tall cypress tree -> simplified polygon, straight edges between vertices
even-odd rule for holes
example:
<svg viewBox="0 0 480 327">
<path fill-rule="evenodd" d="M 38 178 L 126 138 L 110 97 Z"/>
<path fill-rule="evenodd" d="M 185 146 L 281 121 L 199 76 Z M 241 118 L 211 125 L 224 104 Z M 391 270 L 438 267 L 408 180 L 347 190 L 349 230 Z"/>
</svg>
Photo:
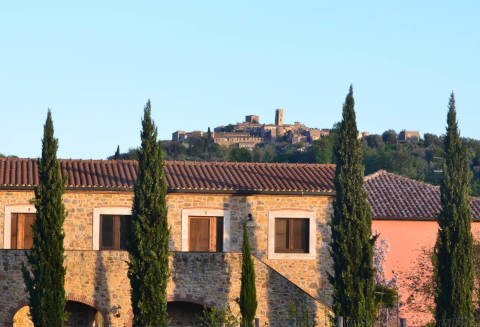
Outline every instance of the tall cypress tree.
<svg viewBox="0 0 480 327">
<path fill-rule="evenodd" d="M 167 316 L 166 288 L 170 274 L 168 263 L 169 238 L 170 232 L 167 220 L 166 193 L 167 189 L 165 180 L 163 155 L 160 142 L 157 142 L 157 130 L 151 118 L 151 105 L 149 100 L 144 109 L 144 116 L 142 121 L 141 146 L 139 153 L 137 180 L 134 191 L 134 195 L 132 215 L 132 228 L 128 245 L 130 261 L 128 275 L 131 286 L 131 302 L 134 315 L 133 326 L 150 327 L 166 326 Z"/>
<path fill-rule="evenodd" d="M 362 145 L 358 138 L 358 133 L 354 108 L 353 90 L 351 85 L 343 107 L 343 119 L 339 125 L 338 138 L 334 151 L 337 162 L 334 182 L 336 191 L 336 198 L 334 202 L 334 213 L 331 223 L 331 253 L 333 260 L 333 273 L 330 277 L 330 281 L 333 286 L 333 310 L 336 316 L 342 316 L 346 319 L 367 321 L 366 326 L 372 325 L 376 316 L 373 257 L 373 247 L 375 240 L 371 233 L 372 216 L 370 206 L 367 201 L 367 195 L 363 188 L 364 168 L 362 164 Z"/>
<path fill-rule="evenodd" d="M 62 228 L 64 220 L 67 214 L 62 200 L 62 196 L 65 190 L 65 180 L 61 178 L 58 160 L 56 156 L 58 145 L 58 140 L 54 138 L 54 132 L 50 109 L 44 127 L 44 134 L 42 142 L 42 156 L 38 163 L 39 184 L 35 189 L 35 197 L 34 201 L 37 212 L 35 221 L 32 226 L 33 242 L 32 249 L 26 253 L 30 269 L 23 266 L 23 275 L 28 294 L 30 311 L 33 323 L 37 327 L 52 327 L 63 326 L 67 316 L 65 311 L 66 299 L 64 287 L 66 269 L 63 265 L 64 259 L 64 233 Z"/>
<path fill-rule="evenodd" d="M 473 317 L 473 310 L 472 299 L 474 283 L 474 274 L 471 226 L 472 219 L 469 201 L 469 195 L 471 176 L 465 148 L 462 144 L 459 134 L 456 118 L 455 100 L 453 92 L 450 97 L 447 123 L 446 136 L 444 140 L 445 154 L 444 173 L 440 188 L 442 209 L 437 219 L 439 227 L 434 255 L 434 278 L 436 286 L 435 299 L 436 308 L 435 315 L 437 322 L 444 319 L 461 318 L 468 318 Z M 469 321 L 465 320 L 465 326 L 469 326 Z"/>
<path fill-rule="evenodd" d="M 246 224 L 244 224 L 243 229 L 242 261 L 241 284 L 240 298 L 239 302 L 242 319 L 242 327 L 253 327 L 253 321 L 255 317 L 257 306 L 254 263 L 251 254 L 251 249 Z"/>
</svg>

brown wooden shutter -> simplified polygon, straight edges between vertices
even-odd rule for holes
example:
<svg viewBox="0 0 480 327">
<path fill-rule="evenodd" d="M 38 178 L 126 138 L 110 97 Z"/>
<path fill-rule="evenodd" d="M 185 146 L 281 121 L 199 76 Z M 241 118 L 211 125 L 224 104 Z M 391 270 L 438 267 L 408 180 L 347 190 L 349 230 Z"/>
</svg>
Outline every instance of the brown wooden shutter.
<svg viewBox="0 0 480 327">
<path fill-rule="evenodd" d="M 104 249 L 112 249 L 114 245 L 114 216 L 110 215 L 101 215 L 101 248 Z"/>
<path fill-rule="evenodd" d="M 288 249 L 289 239 L 288 226 L 289 220 L 285 218 L 276 218 L 275 221 L 275 252 L 286 252 Z"/>
<path fill-rule="evenodd" d="M 210 247 L 210 217 L 203 218 L 195 217 L 190 217 L 189 232 L 190 251 L 209 251 Z"/>
<path fill-rule="evenodd" d="M 36 217 L 36 214 L 32 213 L 25 213 L 27 214 L 23 214 L 24 221 L 23 228 L 24 228 L 23 233 L 23 249 L 31 249 L 33 244 L 33 236 L 32 231 L 31 229 Z"/>
<path fill-rule="evenodd" d="M 11 243 L 10 248 L 13 249 L 17 249 L 18 247 L 17 243 L 18 235 L 18 214 L 16 213 L 12 213 L 11 218 Z"/>
<path fill-rule="evenodd" d="M 302 252 L 307 253 L 309 249 L 308 250 L 309 223 L 309 219 L 291 219 L 290 221 L 291 231 L 290 229 L 291 240 L 290 249 L 294 252 L 298 253 Z"/>
<path fill-rule="evenodd" d="M 131 231 L 131 216 L 129 215 L 123 215 L 121 216 L 120 217 L 120 238 L 119 249 L 126 250 L 127 248 L 127 242 L 128 236 Z"/>
</svg>

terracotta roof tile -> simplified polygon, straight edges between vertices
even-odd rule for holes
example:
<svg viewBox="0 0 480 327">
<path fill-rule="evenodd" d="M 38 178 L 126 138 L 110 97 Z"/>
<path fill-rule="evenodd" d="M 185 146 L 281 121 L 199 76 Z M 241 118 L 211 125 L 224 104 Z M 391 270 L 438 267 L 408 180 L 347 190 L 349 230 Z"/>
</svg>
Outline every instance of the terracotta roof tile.
<svg viewBox="0 0 480 327">
<path fill-rule="evenodd" d="M 365 177 L 364 187 L 368 194 L 368 200 L 371 206 L 374 219 L 427 220 L 434 220 L 440 211 L 441 207 L 440 198 L 440 191 L 439 187 L 380 170 L 380 171 Z M 476 221 L 480 221 L 480 198 L 471 198 L 472 217 Z"/>
<path fill-rule="evenodd" d="M 170 191 L 201 191 L 254 192 L 258 191 L 271 192 L 334 192 L 333 179 L 335 169 L 334 165 L 308 164 L 256 163 L 203 162 L 165 161 L 166 180 Z M 133 188 L 136 178 L 137 162 L 132 160 L 82 160 L 60 159 L 60 169 L 62 176 L 67 176 L 67 188 L 76 188 L 120 189 L 129 190 Z M 38 184 L 37 159 L 4 158 L 0 160 L 0 188 L 29 188 Z"/>
</svg>

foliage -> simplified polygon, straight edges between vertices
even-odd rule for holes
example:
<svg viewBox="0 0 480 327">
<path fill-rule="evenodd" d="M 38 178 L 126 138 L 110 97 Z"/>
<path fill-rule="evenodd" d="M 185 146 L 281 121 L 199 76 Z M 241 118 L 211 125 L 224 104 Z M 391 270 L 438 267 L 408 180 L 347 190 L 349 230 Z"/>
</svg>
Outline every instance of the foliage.
<svg viewBox="0 0 480 327">
<path fill-rule="evenodd" d="M 239 319 L 232 312 L 229 306 L 219 309 L 216 307 L 209 308 L 204 305 L 202 312 L 198 317 L 199 321 L 199 325 L 202 327 L 236 327 L 240 326 Z"/>
<path fill-rule="evenodd" d="M 167 314 L 166 287 L 170 274 L 168 263 L 168 253 L 170 229 L 167 222 L 166 191 L 166 185 L 164 173 L 164 165 L 161 147 L 157 140 L 157 130 L 151 118 L 151 105 L 149 100 L 145 106 L 142 124 L 141 141 L 141 147 L 138 153 L 139 157 L 139 164 L 137 181 L 135 186 L 132 215 L 132 229 L 128 245 L 129 256 L 130 260 L 128 274 L 130 280 L 132 309 L 134 314 L 133 326 L 165 326 Z"/>
<path fill-rule="evenodd" d="M 316 326 L 315 315 L 315 311 L 309 311 L 306 304 L 304 300 L 297 302 L 291 302 L 288 308 L 288 314 L 289 318 L 296 318 L 296 327 L 311 327 Z"/>
<path fill-rule="evenodd" d="M 251 250 L 246 223 L 245 223 L 243 227 L 242 261 L 241 284 L 240 298 L 239 300 L 240 310 L 242 317 L 242 327 L 253 327 L 253 320 L 255 317 L 257 306 L 256 292 L 254 263 L 251 254 Z"/>
<path fill-rule="evenodd" d="M 59 165 L 56 155 L 58 147 L 58 140 L 54 138 L 53 124 L 50 111 L 48 111 L 47 118 L 44 128 L 44 134 L 42 142 L 42 155 L 38 163 L 39 184 L 35 189 L 35 197 L 34 201 L 37 212 L 35 221 L 32 226 L 33 242 L 32 250 L 27 251 L 27 257 L 30 268 L 22 267 L 23 275 L 28 294 L 31 318 L 35 326 L 63 326 L 67 318 L 65 310 L 66 300 L 64 285 L 66 269 L 63 265 L 64 259 L 64 233 L 62 227 L 67 214 L 62 199 L 65 189 L 65 180 L 61 178 Z"/>
<path fill-rule="evenodd" d="M 333 275 L 328 276 L 333 287 L 333 310 L 336 316 L 342 316 L 348 320 L 356 320 L 373 321 L 376 317 L 373 257 L 373 249 L 376 237 L 372 237 L 371 230 L 372 216 L 370 207 L 367 201 L 367 195 L 363 188 L 362 146 L 359 140 L 354 108 L 353 88 L 351 86 L 343 107 L 343 119 L 338 130 L 338 140 L 335 147 L 335 155 L 337 163 L 334 182 L 336 191 L 336 197 L 334 201 L 334 213 L 331 223 L 332 236 L 330 245 L 333 262 Z"/>
<path fill-rule="evenodd" d="M 396 311 L 390 312 L 397 304 L 398 296 L 397 276 L 396 275 L 391 279 L 387 279 L 385 275 L 385 266 L 387 253 L 389 252 L 389 242 L 385 239 L 381 239 L 377 237 L 376 243 L 375 241 L 373 264 L 375 269 L 375 303 L 378 314 L 377 320 L 384 325 L 387 325 L 396 318 Z"/>
<path fill-rule="evenodd" d="M 252 157 L 251 155 L 251 151 L 245 148 L 241 148 L 233 147 L 230 151 L 229 157 L 229 161 L 236 162 L 250 162 Z"/>
<path fill-rule="evenodd" d="M 453 93 L 450 98 L 447 122 L 447 132 L 444 140 L 445 158 L 443 178 L 440 189 L 442 209 L 437 219 L 439 227 L 433 258 L 435 291 L 435 318 L 437 323 L 442 320 L 460 317 L 466 318 L 473 316 L 472 296 L 474 287 L 473 245 L 473 239 L 471 231 L 471 224 L 472 220 L 469 199 L 469 190 L 471 174 L 468 164 L 465 148 L 460 139 L 456 118 L 455 101 Z"/>
</svg>

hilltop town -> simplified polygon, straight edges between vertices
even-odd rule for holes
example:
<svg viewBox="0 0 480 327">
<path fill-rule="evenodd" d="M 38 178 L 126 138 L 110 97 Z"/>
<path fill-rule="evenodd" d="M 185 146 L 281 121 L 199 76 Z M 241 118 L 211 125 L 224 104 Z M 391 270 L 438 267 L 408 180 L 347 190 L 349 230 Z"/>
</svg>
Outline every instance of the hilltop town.
<svg viewBox="0 0 480 327">
<path fill-rule="evenodd" d="M 189 132 L 178 130 L 172 133 L 172 141 L 182 144 L 188 144 L 197 138 L 207 137 L 212 139 L 214 143 L 227 147 L 233 145 L 251 150 L 260 144 L 277 143 L 302 144 L 303 149 L 311 147 L 314 142 L 330 135 L 331 129 L 322 128 L 324 129 L 308 127 L 304 124 L 297 121 L 292 124 L 284 124 L 284 109 L 276 109 L 274 124 L 269 124 L 261 123 L 259 115 L 249 115 L 245 116 L 245 121 L 236 123 L 235 125 L 231 124 L 215 127 L 212 133 L 210 129 L 206 132 L 197 130 Z M 398 136 L 398 142 L 420 142 L 420 135 L 419 131 L 412 131 L 402 130 Z M 357 136 L 361 139 L 370 135 L 369 132 L 362 132 Z"/>
<path fill-rule="evenodd" d="M 276 109 L 274 124 L 270 124 L 260 123 L 260 117 L 257 115 L 247 115 L 244 122 L 215 127 L 211 135 L 214 143 L 225 146 L 236 145 L 241 148 L 253 149 L 257 144 L 261 144 L 281 142 L 286 142 L 291 144 L 302 143 L 307 147 L 311 146 L 313 142 L 330 134 L 330 129 L 311 128 L 299 122 L 292 124 L 284 124 L 284 109 Z M 176 141 L 180 143 L 188 143 L 191 139 L 204 136 L 209 132 L 197 131 L 187 132 L 179 130 L 172 134 L 172 141 Z"/>
</svg>

